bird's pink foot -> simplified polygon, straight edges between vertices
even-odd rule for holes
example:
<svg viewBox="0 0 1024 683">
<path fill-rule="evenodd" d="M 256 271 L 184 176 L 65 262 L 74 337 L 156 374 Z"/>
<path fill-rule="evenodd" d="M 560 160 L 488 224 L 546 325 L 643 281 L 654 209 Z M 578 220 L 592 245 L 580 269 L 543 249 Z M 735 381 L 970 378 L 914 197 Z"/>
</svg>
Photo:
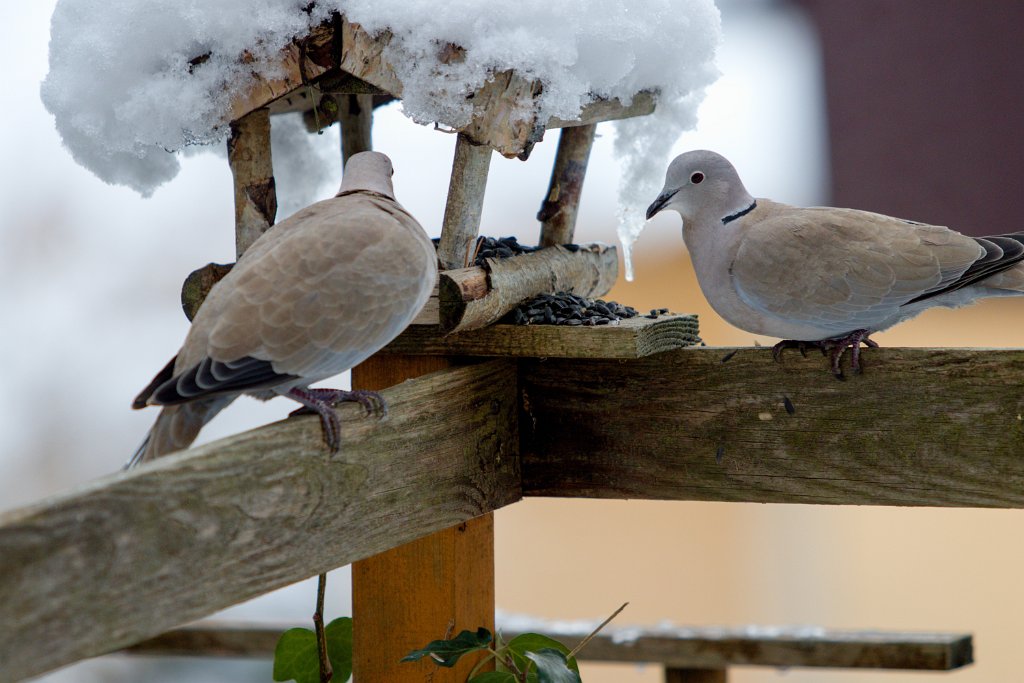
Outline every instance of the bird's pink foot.
<svg viewBox="0 0 1024 683">
<path fill-rule="evenodd" d="M 302 404 L 303 408 L 295 410 L 289 415 L 306 414 L 317 414 L 320 418 L 325 440 L 332 454 L 337 454 L 340 448 L 340 439 L 341 423 L 335 407 L 344 402 L 357 402 L 364 407 L 368 415 L 375 415 L 383 419 L 387 414 L 387 404 L 383 397 L 376 392 L 365 390 L 355 390 L 351 391 L 321 388 L 293 388 L 285 395 Z"/>
<path fill-rule="evenodd" d="M 846 380 L 840 364 L 842 357 L 848 348 L 850 350 L 851 368 L 855 375 L 863 372 L 860 363 L 861 343 L 871 348 L 877 348 L 878 344 L 869 338 L 871 332 L 866 329 L 859 329 L 841 337 L 816 341 L 782 340 L 772 348 L 773 358 L 780 362 L 782 351 L 788 348 L 798 348 L 806 357 L 806 349 L 810 347 L 820 348 L 823 354 L 829 356 L 831 373 L 839 380 Z"/>
</svg>

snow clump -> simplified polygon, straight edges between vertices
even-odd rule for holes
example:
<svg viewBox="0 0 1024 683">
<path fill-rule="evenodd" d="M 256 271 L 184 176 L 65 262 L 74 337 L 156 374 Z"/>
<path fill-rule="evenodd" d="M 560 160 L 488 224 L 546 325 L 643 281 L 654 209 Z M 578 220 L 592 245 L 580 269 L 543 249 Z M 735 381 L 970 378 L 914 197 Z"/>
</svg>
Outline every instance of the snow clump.
<svg viewBox="0 0 1024 683">
<path fill-rule="evenodd" d="M 177 152 L 190 145 L 217 143 L 226 137 L 231 92 L 244 88 L 253 77 L 274 78 L 278 51 L 339 11 L 371 32 L 390 30 L 394 36 L 385 53 L 403 84 L 403 112 L 419 123 L 439 122 L 456 127 L 469 122 L 470 110 L 465 96 L 482 86 L 493 73 L 509 69 L 544 82 L 538 104 L 540 117 L 574 118 L 594 97 L 616 97 L 628 104 L 634 93 L 647 89 L 661 90 L 655 115 L 616 123 L 616 151 L 625 162 L 620 233 L 627 247 L 643 225 L 643 208 L 658 191 L 670 148 L 683 130 L 693 127 L 703 91 L 718 75 L 713 56 L 721 38 L 720 15 L 712 0 L 449 0 L 443 3 L 420 0 L 186 0 L 58 0 L 51 22 L 50 70 L 41 87 L 41 96 L 73 158 L 108 183 L 127 185 L 146 196 L 179 172 Z M 438 46 L 449 42 L 465 48 L 466 59 L 441 63 Z"/>
</svg>

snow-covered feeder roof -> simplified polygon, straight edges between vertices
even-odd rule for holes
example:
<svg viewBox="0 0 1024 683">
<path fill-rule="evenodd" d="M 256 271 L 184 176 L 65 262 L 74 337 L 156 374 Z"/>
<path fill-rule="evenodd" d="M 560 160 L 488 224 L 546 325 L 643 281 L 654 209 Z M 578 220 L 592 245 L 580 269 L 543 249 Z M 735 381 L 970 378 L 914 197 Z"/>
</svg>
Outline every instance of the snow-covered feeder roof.
<svg viewBox="0 0 1024 683">
<path fill-rule="evenodd" d="M 330 90 L 346 72 L 377 89 L 401 97 L 403 112 L 420 124 L 441 123 L 507 156 L 522 155 L 547 127 L 649 114 L 657 92 L 657 112 L 616 123 L 616 153 L 625 160 L 621 201 L 624 225 L 641 226 L 647 195 L 659 188 L 670 148 L 680 132 L 693 126 L 704 89 L 719 75 L 713 57 L 721 38 L 720 17 L 713 0 L 448 0 L 216 0 L 58 0 L 51 23 L 50 68 L 40 94 L 73 158 L 107 182 L 128 185 L 146 196 L 179 172 L 176 152 L 187 146 L 223 141 L 228 123 L 264 105 L 274 112 L 312 107 L 309 98 Z"/>
<path fill-rule="evenodd" d="M 230 119 L 235 120 L 256 109 L 269 105 L 271 113 L 312 109 L 309 84 L 325 92 L 354 92 L 367 89 L 365 83 L 380 92 L 402 98 L 406 88 L 389 58 L 388 49 L 395 37 L 386 29 L 372 35 L 360 25 L 340 17 L 313 28 L 308 35 L 294 40 L 281 51 L 276 77 L 268 79 L 258 77 L 232 97 Z M 543 80 L 521 76 L 513 68 L 492 74 L 476 91 L 454 93 L 449 97 L 467 102 L 469 107 L 449 106 L 433 112 L 431 118 L 438 123 L 464 133 L 476 143 L 487 145 L 508 157 L 523 156 L 542 135 L 544 129 L 645 115 L 654 111 L 656 93 L 648 89 L 631 95 L 627 106 L 617 98 L 592 97 L 572 116 L 566 118 L 550 115 L 539 100 L 544 90 Z M 438 63 L 447 65 L 467 61 L 467 50 L 452 43 L 437 43 L 434 57 Z M 339 71 L 359 80 L 340 83 Z M 440 78 L 441 88 L 450 85 Z M 460 82 L 456 87 L 462 91 L 466 86 Z"/>
</svg>

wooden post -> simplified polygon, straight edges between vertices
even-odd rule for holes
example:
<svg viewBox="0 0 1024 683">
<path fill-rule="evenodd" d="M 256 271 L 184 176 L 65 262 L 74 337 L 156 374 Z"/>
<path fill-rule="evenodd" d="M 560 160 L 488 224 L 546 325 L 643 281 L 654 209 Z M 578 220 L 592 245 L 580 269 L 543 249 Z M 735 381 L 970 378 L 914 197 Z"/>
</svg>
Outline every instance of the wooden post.
<svg viewBox="0 0 1024 683">
<path fill-rule="evenodd" d="M 470 249 L 479 232 L 481 215 L 491 155 L 491 147 L 473 144 L 467 136 L 460 133 L 457 139 L 451 177 L 438 254 L 442 268 L 446 270 L 467 266 Z"/>
<path fill-rule="evenodd" d="M 666 668 L 665 673 L 665 683 L 727 683 L 727 671 L 724 669 L 698 669 Z"/>
<path fill-rule="evenodd" d="M 345 94 L 337 97 L 338 113 L 338 119 L 341 130 L 341 147 L 343 164 L 347 163 L 350 157 L 360 152 L 372 150 L 373 95 Z"/>
<path fill-rule="evenodd" d="M 362 683 L 465 683 L 471 669 L 484 654 L 463 657 L 455 668 L 440 668 L 428 658 L 415 662 L 399 662 L 403 656 L 433 640 L 455 636 L 461 629 L 475 630 L 482 625 L 494 632 L 494 549 L 493 514 L 488 514 L 353 564 L 352 568 L 353 632 L 353 679 Z M 352 370 L 352 387 L 362 389 L 378 390 L 426 373 L 452 366 L 454 361 L 446 357 L 377 355 Z"/>
<path fill-rule="evenodd" d="M 551 177 L 548 193 L 537 215 L 537 220 L 543 222 L 539 244 L 543 247 L 572 243 L 578 208 L 589 157 L 597 125 L 593 124 L 563 128 L 561 132 L 558 150 Z"/>
<path fill-rule="evenodd" d="M 240 257 L 247 248 L 274 223 L 277 208 L 276 193 L 271 154 L 269 109 L 261 108 L 250 113 L 230 124 L 230 136 L 228 142 L 228 156 L 234 183 L 235 204 L 236 256 Z"/>
</svg>

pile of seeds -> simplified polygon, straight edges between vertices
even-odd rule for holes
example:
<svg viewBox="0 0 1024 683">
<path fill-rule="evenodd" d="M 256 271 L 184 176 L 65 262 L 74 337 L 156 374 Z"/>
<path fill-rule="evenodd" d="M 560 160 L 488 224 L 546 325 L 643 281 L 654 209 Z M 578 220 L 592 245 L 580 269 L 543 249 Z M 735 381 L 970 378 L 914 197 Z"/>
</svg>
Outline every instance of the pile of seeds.
<svg viewBox="0 0 1024 683">
<path fill-rule="evenodd" d="M 474 261 L 474 266 L 483 266 L 486 258 L 505 258 L 537 251 L 539 247 L 526 246 L 519 244 L 515 236 L 498 238 L 488 237 L 481 237 L 477 239 L 476 254 Z"/>
<path fill-rule="evenodd" d="M 504 316 L 500 322 L 504 323 L 524 325 L 530 324 L 563 325 L 575 326 L 582 325 L 588 326 L 614 324 L 623 319 L 635 317 L 639 314 L 634 308 L 614 302 L 608 302 L 601 299 L 592 300 L 569 293 L 561 292 L 554 294 L 541 294 L 521 304 Z"/>
<path fill-rule="evenodd" d="M 538 251 L 541 247 L 523 245 L 519 244 L 515 236 L 497 238 L 480 236 L 473 245 L 474 257 L 472 265 L 482 267 L 487 259 L 500 259 Z M 562 245 L 573 252 L 578 251 L 580 246 L 574 244 Z M 436 249 L 441 238 L 435 236 L 432 240 Z"/>
</svg>

